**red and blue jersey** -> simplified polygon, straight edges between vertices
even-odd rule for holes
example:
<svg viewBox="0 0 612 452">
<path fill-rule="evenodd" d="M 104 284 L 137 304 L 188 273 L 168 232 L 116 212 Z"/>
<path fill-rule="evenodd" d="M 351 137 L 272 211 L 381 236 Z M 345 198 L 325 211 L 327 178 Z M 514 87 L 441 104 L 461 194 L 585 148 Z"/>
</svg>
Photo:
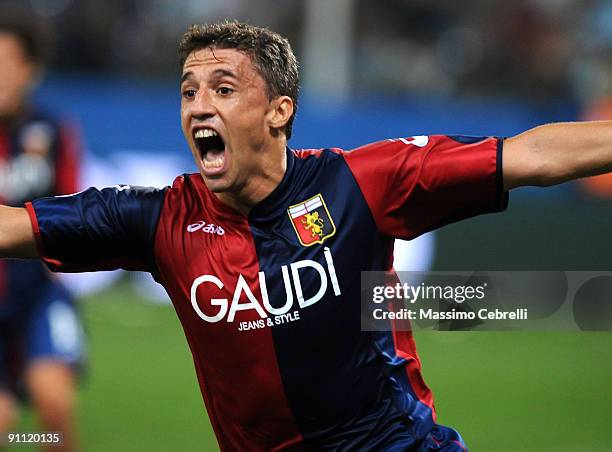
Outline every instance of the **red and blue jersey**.
<svg viewBox="0 0 612 452">
<path fill-rule="evenodd" d="M 43 196 L 63 195 L 77 191 L 80 148 L 80 143 L 74 128 L 45 112 L 38 110 L 27 110 L 11 121 L 0 123 L 0 203 L 13 206 L 19 206 L 30 200 Z M 49 290 L 48 285 L 57 283 L 52 281 L 48 272 L 40 262 L 17 260 L 0 260 L 0 322 L 20 321 L 24 314 Z"/>
<path fill-rule="evenodd" d="M 311 448 L 327 450 L 388 449 L 395 444 L 407 449 L 423 444 L 436 428 L 432 394 L 421 377 L 421 366 L 411 333 L 390 328 L 388 332 L 362 332 L 360 320 L 360 272 L 390 270 L 393 238 L 411 239 L 427 231 L 477 214 L 502 210 L 507 202 L 501 175 L 502 139 L 437 136 L 423 136 L 378 142 L 347 152 L 337 149 L 287 151 L 287 170 L 279 186 L 246 216 L 221 203 L 197 174 L 180 176 L 166 189 L 119 186 L 100 190 L 90 189 L 73 196 L 41 199 L 27 205 L 43 259 L 53 271 L 87 271 L 119 268 L 148 271 L 166 288 L 182 324 L 193 357 L 200 388 L 222 450 L 274 450 Z"/>
</svg>

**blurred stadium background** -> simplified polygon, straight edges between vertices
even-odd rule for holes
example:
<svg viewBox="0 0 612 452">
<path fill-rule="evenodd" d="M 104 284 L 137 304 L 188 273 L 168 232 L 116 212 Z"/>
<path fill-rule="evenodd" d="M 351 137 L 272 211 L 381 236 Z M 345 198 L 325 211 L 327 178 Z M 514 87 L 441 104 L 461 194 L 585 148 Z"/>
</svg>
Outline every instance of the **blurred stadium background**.
<svg viewBox="0 0 612 452">
<path fill-rule="evenodd" d="M 346 148 L 388 137 L 438 133 L 509 136 L 541 123 L 589 118 L 612 118 L 612 0 L 427 1 L 423 0 L 71 0 L 0 0 L 0 14 L 19 7 L 49 30 L 50 68 L 38 91 L 36 102 L 71 115 L 80 125 L 88 147 L 83 184 L 169 184 L 176 174 L 191 171 L 190 155 L 180 133 L 176 41 L 188 24 L 234 18 L 269 27 L 289 37 L 301 62 L 303 92 L 292 144 L 293 148 L 336 146 Z M 418 338 L 425 375 L 438 399 L 439 421 L 458 427 L 473 450 L 610 450 L 612 442 L 612 334 L 604 332 L 457 333 L 421 332 Z M 152 305 L 146 300 L 160 295 L 144 292 L 138 278 L 118 273 L 110 287 L 82 279 L 74 283 L 83 296 L 82 306 L 90 335 L 90 369 L 80 392 L 80 421 L 83 450 L 167 451 L 216 450 L 217 446 L 201 400 L 187 346 L 171 307 L 163 303 Z M 513 194 L 508 212 L 455 224 L 436 232 L 434 270 L 612 270 L 612 178 L 602 177 L 549 190 L 522 189 Z M 35 428 L 28 418 L 22 428 Z"/>
</svg>

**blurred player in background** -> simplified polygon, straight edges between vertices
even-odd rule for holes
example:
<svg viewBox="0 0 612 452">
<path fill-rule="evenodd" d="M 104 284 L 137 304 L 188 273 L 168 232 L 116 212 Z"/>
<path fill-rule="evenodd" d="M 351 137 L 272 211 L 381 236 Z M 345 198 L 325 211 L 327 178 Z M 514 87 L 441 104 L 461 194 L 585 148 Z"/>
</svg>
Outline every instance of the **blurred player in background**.
<svg viewBox="0 0 612 452">
<path fill-rule="evenodd" d="M 42 428 L 47 431 L 59 431 L 63 433 L 65 451 L 74 449 L 73 405 L 76 372 L 83 358 L 82 327 L 71 296 L 55 277 L 38 262 L 9 260 L 0 262 L 0 433 L 14 428 L 18 419 L 18 400 L 26 398 L 32 403 Z M 0 199 L 5 204 L 17 206 L 37 197 L 72 193 L 77 190 L 77 174 L 79 143 L 73 131 L 49 114 L 38 109 L 30 103 L 30 97 L 41 73 L 43 56 L 40 32 L 36 26 L 21 19 L 3 17 L 0 21 Z"/>
</svg>

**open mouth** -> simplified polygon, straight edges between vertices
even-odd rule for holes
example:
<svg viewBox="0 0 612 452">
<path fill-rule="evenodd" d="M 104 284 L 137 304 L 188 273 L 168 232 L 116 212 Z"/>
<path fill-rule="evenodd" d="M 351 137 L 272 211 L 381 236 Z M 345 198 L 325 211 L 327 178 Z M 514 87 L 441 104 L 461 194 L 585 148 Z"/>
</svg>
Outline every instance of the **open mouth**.
<svg viewBox="0 0 612 452">
<path fill-rule="evenodd" d="M 195 142 L 200 152 L 201 158 L 205 169 L 210 170 L 214 170 L 223 168 L 225 161 L 225 144 L 222 138 L 215 130 L 208 128 L 204 128 L 196 131 L 194 135 Z"/>
</svg>

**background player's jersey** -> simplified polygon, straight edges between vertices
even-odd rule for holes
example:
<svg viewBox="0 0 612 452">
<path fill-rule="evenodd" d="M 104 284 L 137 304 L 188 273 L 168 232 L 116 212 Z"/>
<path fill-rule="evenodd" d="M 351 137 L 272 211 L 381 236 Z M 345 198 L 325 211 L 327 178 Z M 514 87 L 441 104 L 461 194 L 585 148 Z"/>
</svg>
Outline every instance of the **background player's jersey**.
<svg viewBox="0 0 612 452">
<path fill-rule="evenodd" d="M 412 238 L 434 228 L 469 216 L 503 209 L 507 201 L 501 178 L 501 143 L 500 139 L 433 136 L 391 140 L 372 144 L 349 152 L 330 150 L 287 151 L 287 171 L 279 186 L 246 216 L 221 203 L 206 187 L 200 175 L 178 177 L 171 188 L 159 190 L 123 186 L 99 191 L 92 189 L 71 197 L 41 199 L 27 206 L 44 260 L 56 272 L 122 268 L 150 271 L 169 293 L 191 348 L 202 394 L 221 447 L 225 450 L 275 450 L 305 446 L 332 450 L 386 450 L 392 443 L 408 449 L 430 437 L 435 421 L 432 396 L 420 375 L 420 363 L 409 332 L 363 332 L 360 328 L 360 271 L 390 269 L 393 237 Z"/>
<path fill-rule="evenodd" d="M 0 203 L 18 207 L 25 202 L 39 197 L 65 194 L 76 192 L 78 183 L 78 141 L 74 132 L 67 126 L 48 114 L 38 111 L 27 111 L 10 123 L 0 123 Z M 0 260 L 0 321 L 7 321 L 21 315 L 49 290 L 50 276 L 44 267 L 39 262 L 18 260 Z"/>
</svg>

